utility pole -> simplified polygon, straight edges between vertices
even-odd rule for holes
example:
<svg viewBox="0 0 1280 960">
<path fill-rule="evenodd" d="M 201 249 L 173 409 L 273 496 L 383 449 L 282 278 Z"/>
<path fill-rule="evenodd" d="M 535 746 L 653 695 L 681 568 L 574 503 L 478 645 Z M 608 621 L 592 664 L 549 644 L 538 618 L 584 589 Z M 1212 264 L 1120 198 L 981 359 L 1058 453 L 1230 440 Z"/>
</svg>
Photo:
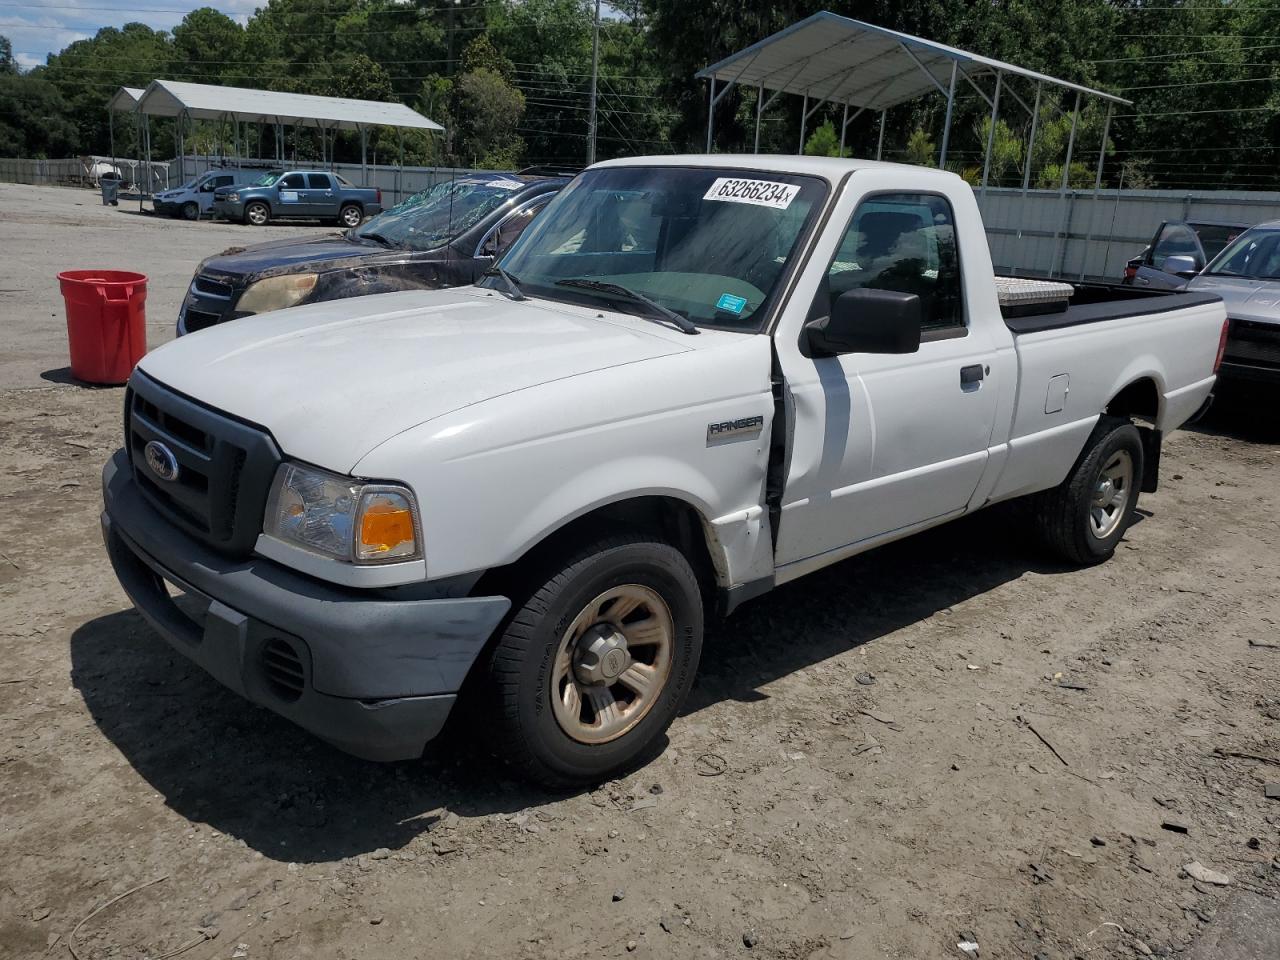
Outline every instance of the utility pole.
<svg viewBox="0 0 1280 960">
<path fill-rule="evenodd" d="M 597 96 L 598 72 L 600 16 L 600 0 L 595 0 L 595 7 L 590 98 L 587 165 L 594 164 L 596 157 L 597 131 Z"/>
<path fill-rule="evenodd" d="M 447 31 L 447 76 L 453 76 L 455 72 L 454 55 L 453 56 L 454 46 L 455 8 L 460 5 L 461 0 L 448 0 Z"/>
</svg>

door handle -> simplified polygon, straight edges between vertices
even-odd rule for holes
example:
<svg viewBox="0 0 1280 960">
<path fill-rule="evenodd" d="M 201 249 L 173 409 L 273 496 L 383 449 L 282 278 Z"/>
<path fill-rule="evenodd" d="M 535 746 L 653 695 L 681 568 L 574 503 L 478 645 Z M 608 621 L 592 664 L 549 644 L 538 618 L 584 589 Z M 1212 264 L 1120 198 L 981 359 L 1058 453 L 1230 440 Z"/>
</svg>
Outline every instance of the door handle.
<svg viewBox="0 0 1280 960">
<path fill-rule="evenodd" d="M 981 382 L 985 375 L 984 365 L 980 364 L 975 364 L 962 367 L 960 373 L 960 382 L 962 387 L 972 385 Z"/>
</svg>

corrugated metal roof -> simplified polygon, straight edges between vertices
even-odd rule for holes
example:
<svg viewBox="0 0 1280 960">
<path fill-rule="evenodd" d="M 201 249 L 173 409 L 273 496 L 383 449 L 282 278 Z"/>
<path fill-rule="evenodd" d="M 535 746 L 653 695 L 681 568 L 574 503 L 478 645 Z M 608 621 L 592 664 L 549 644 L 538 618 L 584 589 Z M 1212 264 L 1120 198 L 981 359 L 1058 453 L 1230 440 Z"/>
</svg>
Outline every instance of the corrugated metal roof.
<svg viewBox="0 0 1280 960">
<path fill-rule="evenodd" d="M 108 110 L 120 112 L 132 112 L 137 108 L 138 103 L 144 92 L 142 89 L 121 86 L 108 102 Z"/>
<path fill-rule="evenodd" d="M 371 101 L 162 80 L 154 80 L 139 97 L 139 109 L 146 115 L 174 117 L 184 112 L 193 119 L 215 119 L 230 117 L 247 122 L 292 124 L 314 121 L 329 129 L 355 130 L 361 127 L 384 126 L 441 131 L 443 127 L 401 103 Z"/>
<path fill-rule="evenodd" d="M 1126 105 L 1132 102 L 1117 96 L 929 40 L 824 11 L 804 19 L 699 72 L 696 77 L 755 86 L 879 111 L 948 87 L 953 62 L 971 78 L 1000 71 Z"/>
</svg>

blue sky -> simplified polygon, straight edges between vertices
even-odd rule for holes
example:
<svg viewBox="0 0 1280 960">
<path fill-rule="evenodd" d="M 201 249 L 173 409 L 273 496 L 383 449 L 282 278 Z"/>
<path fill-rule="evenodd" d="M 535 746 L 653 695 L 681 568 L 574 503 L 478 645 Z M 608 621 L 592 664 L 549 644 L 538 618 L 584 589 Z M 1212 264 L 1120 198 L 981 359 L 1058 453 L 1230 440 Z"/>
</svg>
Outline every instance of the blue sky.
<svg viewBox="0 0 1280 960">
<path fill-rule="evenodd" d="M 121 26 L 125 23 L 138 21 L 157 29 L 171 29 L 192 9 L 202 6 L 212 6 L 243 23 L 256 7 L 262 5 L 264 0 L 126 0 L 114 3 L 109 0 L 0 0 L 0 34 L 11 39 L 16 60 L 25 69 L 45 62 L 48 54 L 57 52 L 76 40 L 90 37 L 103 26 Z"/>
</svg>

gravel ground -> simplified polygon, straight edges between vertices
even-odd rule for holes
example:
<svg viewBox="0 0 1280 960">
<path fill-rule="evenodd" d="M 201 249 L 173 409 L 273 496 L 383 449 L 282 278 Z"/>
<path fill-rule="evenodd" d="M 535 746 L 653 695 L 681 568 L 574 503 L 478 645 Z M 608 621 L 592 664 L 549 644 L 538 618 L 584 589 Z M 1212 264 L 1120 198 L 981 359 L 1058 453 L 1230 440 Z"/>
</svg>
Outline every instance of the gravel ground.
<svg viewBox="0 0 1280 960">
<path fill-rule="evenodd" d="M 1235 399 L 1203 425 L 1168 438 L 1159 493 L 1142 498 L 1142 516 L 1111 563 L 1083 571 L 1050 566 L 1023 537 L 1017 510 L 992 511 L 836 566 L 747 605 L 709 636 L 698 686 L 659 758 L 629 777 L 585 794 L 547 795 L 518 784 L 487 753 L 487 729 L 454 730 L 420 762 L 381 766 L 349 759 L 220 687 L 161 642 L 130 608 L 107 566 L 98 534 L 98 469 L 118 442 L 122 392 L 56 382 L 67 361 L 56 273 L 69 266 L 116 266 L 150 274 L 152 345 L 169 337 L 180 295 L 198 259 L 245 238 L 300 231 L 158 221 L 101 206 L 91 193 L 0 185 L 0 239 L 11 266 L 0 291 L 8 337 L 0 372 L 0 958 L 66 955 L 71 934 L 81 958 L 225 958 L 587 957 L 948 958 L 972 938 L 984 957 L 1109 958 L 1192 951 L 1197 960 L 1244 958 L 1233 930 L 1243 929 L 1275 958 L 1280 869 L 1280 801 L 1264 799 L 1264 783 L 1280 781 L 1280 490 L 1280 436 L 1273 397 Z M 1191 860 L 1231 878 L 1225 886 L 1185 875 Z"/>
</svg>

